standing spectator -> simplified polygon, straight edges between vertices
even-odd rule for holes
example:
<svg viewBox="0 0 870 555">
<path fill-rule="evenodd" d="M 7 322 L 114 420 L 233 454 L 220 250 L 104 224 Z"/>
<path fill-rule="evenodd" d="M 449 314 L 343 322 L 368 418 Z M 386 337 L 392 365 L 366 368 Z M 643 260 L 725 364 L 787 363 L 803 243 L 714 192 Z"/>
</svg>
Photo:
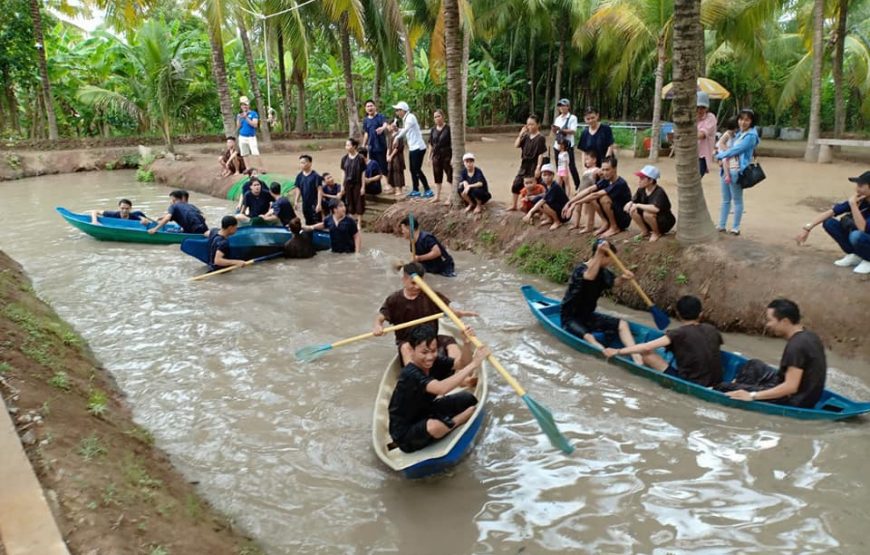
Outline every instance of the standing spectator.
<svg viewBox="0 0 870 555">
<path fill-rule="evenodd" d="M 374 101 L 370 99 L 365 102 L 365 107 L 366 115 L 362 122 L 363 132 L 363 139 L 362 143 L 367 147 L 369 158 L 377 162 L 380 167 L 380 175 L 386 175 L 387 171 L 387 132 L 389 125 L 385 116 L 377 111 L 377 107 Z"/>
<path fill-rule="evenodd" d="M 236 120 L 239 137 L 238 143 L 240 153 L 243 158 L 250 156 L 255 158 L 250 162 L 246 160 L 248 167 L 253 167 L 264 173 L 266 172 L 261 166 L 260 155 L 257 142 L 256 133 L 259 123 L 259 117 L 257 112 L 250 109 L 250 103 L 248 97 L 242 95 L 239 100 L 240 106 L 240 112 L 237 116 Z"/>
<path fill-rule="evenodd" d="M 820 223 L 845 253 L 844 257 L 834 262 L 836 266 L 845 267 L 856 266 L 854 272 L 860 274 L 870 274 L 870 170 L 857 177 L 848 179 L 856 184 L 855 194 L 845 201 L 835 205 L 830 209 L 820 214 L 812 221 L 804 225 L 802 231 L 796 238 L 799 245 L 805 243 L 811 230 Z"/>
<path fill-rule="evenodd" d="M 359 153 L 365 161 L 365 169 L 363 178 L 364 188 L 364 194 L 375 195 L 379 195 L 382 191 L 382 184 L 383 174 L 377 161 L 372 159 L 368 150 L 366 147 L 359 147 Z"/>
<path fill-rule="evenodd" d="M 731 209 L 732 199 L 734 206 L 734 217 L 730 233 L 736 236 L 740 234 L 740 225 L 744 208 L 743 201 L 743 190 L 739 182 L 740 173 L 751 163 L 755 149 L 760 141 L 755 125 L 755 113 L 750 109 L 743 109 L 738 116 L 738 123 L 740 130 L 735 137 L 733 147 L 719 153 L 715 156 L 717 160 L 722 160 L 739 155 L 739 170 L 735 171 L 729 168 L 730 183 L 726 183 L 724 176 L 721 181 L 722 203 L 719 222 L 717 228 L 721 233 L 726 230 L 727 219 Z"/>
<path fill-rule="evenodd" d="M 722 152 L 727 150 L 733 146 L 737 134 L 739 130 L 739 126 L 737 117 L 732 117 L 726 120 L 725 127 L 726 131 L 722 133 L 716 145 L 717 152 Z M 719 161 L 720 167 L 720 178 L 724 179 L 725 183 L 731 185 L 731 170 L 739 172 L 739 157 L 731 157 Z"/>
<path fill-rule="evenodd" d="M 305 224 L 312 225 L 320 221 L 319 209 L 323 199 L 322 195 L 323 179 L 317 172 L 313 170 L 312 164 L 313 160 L 311 156 L 307 154 L 301 154 L 299 158 L 300 171 L 295 178 L 294 203 L 296 209 L 302 212 Z"/>
<path fill-rule="evenodd" d="M 710 172 L 713 167 L 713 161 L 714 149 L 716 141 L 716 131 L 718 123 L 715 115 L 709 111 L 709 105 L 710 101 L 708 93 L 702 91 L 698 91 L 696 100 L 699 167 L 701 177 Z"/>
<path fill-rule="evenodd" d="M 394 195 L 399 196 L 403 194 L 405 185 L 405 175 L 404 140 L 400 139 L 393 143 L 391 149 L 387 156 L 388 164 L 388 183 Z"/>
<path fill-rule="evenodd" d="M 523 181 L 526 176 L 532 176 L 539 179 L 544 156 L 547 152 L 546 140 L 540 132 L 538 118 L 534 115 L 530 115 L 527 119 L 526 125 L 522 126 L 515 142 L 515 147 L 521 149 L 521 162 L 520 167 L 511 187 L 512 199 L 512 205 L 507 211 L 518 211 L 518 202 L 519 196 L 524 186 Z"/>
<path fill-rule="evenodd" d="M 320 211 L 324 219 L 329 214 L 331 210 L 330 204 L 342 199 L 344 195 L 341 184 L 336 182 L 333 175 L 327 171 L 322 174 L 322 183 L 321 192 Z"/>
<path fill-rule="evenodd" d="M 363 182 L 366 163 L 365 158 L 358 153 L 359 141 L 352 137 L 347 139 L 345 147 L 347 154 L 342 157 L 340 165 L 343 171 L 343 178 L 342 182 L 347 213 L 360 225 L 365 209 L 365 198 L 363 188 Z"/>
<path fill-rule="evenodd" d="M 413 189 L 407 196 L 413 198 L 420 197 L 419 185 L 422 181 L 424 191 L 421 195 L 426 198 L 431 198 L 435 195 L 430 189 L 427 178 L 422 170 L 422 166 L 426 151 L 426 144 L 423 139 L 420 127 L 416 116 L 410 112 L 410 108 L 406 102 L 402 101 L 393 106 L 396 111 L 397 117 L 402 119 L 403 126 L 393 139 L 394 144 L 405 138 L 409 153 L 409 163 Z"/>
<path fill-rule="evenodd" d="M 591 151 L 595 152 L 598 167 L 601 167 L 605 158 L 610 157 L 614 155 L 614 139 L 612 130 L 608 125 L 600 123 L 600 115 L 597 109 L 593 107 L 587 107 L 584 112 L 584 120 L 588 127 L 584 129 L 581 135 L 578 148 L 585 153 Z M 571 172 L 575 179 L 575 183 L 580 181 L 575 174 L 576 170 Z M 585 158 L 582 165 L 586 167 Z"/>
<path fill-rule="evenodd" d="M 639 228 L 643 237 L 649 237 L 650 242 L 655 241 L 672 229 L 676 222 L 667 193 L 656 183 L 660 176 L 660 172 L 658 168 L 650 164 L 634 174 L 638 177 L 639 186 L 632 200 L 625 205 L 624 209 Z"/>
<path fill-rule="evenodd" d="M 450 206 L 453 194 L 452 183 L 452 148 L 450 127 L 445 121 L 443 111 L 439 109 L 434 111 L 433 117 L 435 124 L 430 130 L 429 143 L 432 149 L 430 153 L 430 160 L 432 164 L 436 191 L 433 201 L 438 202 L 441 197 L 443 179 L 445 175 L 450 187 L 450 194 L 444 204 Z"/>
<path fill-rule="evenodd" d="M 578 118 L 570 112 L 570 102 L 567 98 L 563 98 L 558 101 L 557 106 L 559 113 L 551 127 L 551 131 L 554 137 L 553 150 L 553 161 L 558 161 L 560 141 L 567 140 L 571 143 L 568 150 L 569 158 L 569 167 L 573 180 L 575 184 L 579 183 L 579 174 L 576 166 L 574 149 L 576 144 L 578 123 Z"/>
</svg>

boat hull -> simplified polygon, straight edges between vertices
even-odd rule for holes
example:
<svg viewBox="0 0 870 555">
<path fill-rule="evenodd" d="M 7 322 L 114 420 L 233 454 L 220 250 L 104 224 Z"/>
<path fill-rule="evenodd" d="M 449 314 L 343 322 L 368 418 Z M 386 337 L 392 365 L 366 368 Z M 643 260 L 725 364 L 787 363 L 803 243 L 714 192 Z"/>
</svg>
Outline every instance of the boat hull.
<svg viewBox="0 0 870 555">
<path fill-rule="evenodd" d="M 202 237 L 198 234 L 189 234 L 181 232 L 181 228 L 173 223 L 166 224 L 162 230 L 150 235 L 147 230 L 155 225 L 153 223 L 146 227 L 139 222 L 117 218 L 98 218 L 99 224 L 92 224 L 90 214 L 74 213 L 62 207 L 56 207 L 56 211 L 71 225 L 97 240 L 151 244 L 181 244 L 185 239 Z"/>
<path fill-rule="evenodd" d="M 748 402 L 732 399 L 722 392 L 634 363 L 631 358 L 617 356 L 610 360 L 633 373 L 652 380 L 664 386 L 705 400 L 727 406 L 774 415 L 806 420 L 843 420 L 870 412 L 870 402 L 858 402 L 826 389 L 815 408 L 800 408 L 759 401 Z M 577 351 L 599 357 L 603 356 L 597 348 L 563 329 L 560 320 L 560 301 L 543 295 L 533 287 L 527 285 L 522 287 L 522 293 L 532 313 L 547 331 Z M 739 354 L 722 350 L 723 381 L 731 381 L 747 358 Z M 662 335 L 662 331 L 629 321 L 632 334 L 639 343 L 656 339 Z M 661 351 L 662 356 L 671 356 Z"/>
<path fill-rule="evenodd" d="M 236 233 L 229 238 L 230 250 L 228 257 L 233 259 L 248 260 L 282 252 L 284 244 L 292 238 L 292 233 L 283 227 L 240 227 Z M 195 237 L 184 240 L 181 244 L 181 251 L 207 264 L 209 255 L 208 244 L 208 239 L 200 235 Z M 321 232 L 313 232 L 313 243 L 316 250 L 327 250 L 330 246 L 329 233 Z"/>
</svg>

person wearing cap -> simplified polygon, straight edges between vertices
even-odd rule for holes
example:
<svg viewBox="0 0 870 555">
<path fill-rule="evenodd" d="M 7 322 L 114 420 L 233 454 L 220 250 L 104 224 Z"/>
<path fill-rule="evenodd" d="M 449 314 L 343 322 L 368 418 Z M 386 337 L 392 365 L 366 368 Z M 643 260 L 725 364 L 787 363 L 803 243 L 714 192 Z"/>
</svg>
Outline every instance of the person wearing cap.
<svg viewBox="0 0 870 555">
<path fill-rule="evenodd" d="M 738 122 L 739 130 L 734 139 L 733 145 L 729 148 L 716 154 L 716 160 L 722 160 L 737 156 L 739 160 L 739 168 L 737 172 L 730 170 L 730 183 L 726 183 L 724 176 L 721 180 L 722 204 L 717 229 L 721 232 L 725 232 L 728 217 L 731 211 L 732 200 L 734 208 L 734 216 L 730 233 L 734 235 L 740 235 L 740 227 L 743 211 L 743 190 L 739 183 L 739 176 L 752 161 L 755 150 L 760 141 L 756 128 L 756 117 L 753 111 L 749 108 L 741 110 L 738 116 Z"/>
<path fill-rule="evenodd" d="M 710 101 L 708 93 L 702 91 L 698 91 L 696 97 L 697 129 L 699 164 L 699 169 L 701 177 L 708 173 L 712 170 L 714 162 L 713 158 L 716 139 L 716 132 L 718 123 L 715 115 L 709 111 Z"/>
<path fill-rule="evenodd" d="M 539 177 L 541 173 L 541 166 L 543 162 L 544 155 L 547 151 L 546 140 L 539 130 L 538 116 L 530 115 L 526 123 L 521 129 L 515 141 L 515 147 L 521 149 L 521 162 L 520 167 L 511 187 L 512 199 L 512 204 L 508 211 L 518 211 L 518 199 L 523 187 L 523 179 L 527 176 Z"/>
<path fill-rule="evenodd" d="M 870 274 L 870 170 L 848 180 L 856 184 L 855 193 L 846 201 L 836 204 L 832 208 L 821 213 L 810 222 L 804 225 L 796 240 L 799 245 L 804 244 L 813 228 L 821 224 L 846 255 L 833 263 L 838 266 L 843 267 L 855 266 L 854 272 L 860 274 Z"/>
<path fill-rule="evenodd" d="M 243 158 L 250 156 L 255 157 L 256 167 L 263 171 L 260 167 L 260 155 L 257 142 L 256 131 L 259 125 L 259 117 L 257 112 L 250 109 L 250 102 L 247 96 L 241 96 L 239 100 L 240 108 L 240 112 L 236 118 L 237 129 L 239 137 L 238 141 L 238 145 L 240 153 Z M 246 160 L 248 167 L 253 166 L 250 162 Z"/>
<path fill-rule="evenodd" d="M 660 172 L 658 168 L 652 165 L 646 165 L 634 175 L 638 177 L 639 186 L 632 200 L 625 205 L 624 209 L 640 229 L 643 237 L 649 237 L 650 242 L 655 241 L 672 229 L 676 222 L 667 193 L 656 183 L 660 176 Z"/>
<path fill-rule="evenodd" d="M 615 142 L 612 130 L 609 126 L 600 122 L 600 114 L 596 108 L 589 106 L 584 111 L 584 121 L 587 126 L 581 134 L 579 141 L 578 147 L 584 154 L 583 167 L 587 167 L 585 161 L 585 152 L 595 151 L 597 167 L 601 167 L 605 158 L 614 156 Z M 577 175 L 576 170 L 572 170 L 572 175 L 576 183 L 580 183 Z"/>
<path fill-rule="evenodd" d="M 431 190 L 427 179 L 422 170 L 423 163 L 427 147 L 422 135 L 418 120 L 415 115 L 411 113 L 408 104 L 403 101 L 393 106 L 398 118 L 402 119 L 403 125 L 393 139 L 393 145 L 397 144 L 399 140 L 405 140 L 409 153 L 409 164 L 412 182 L 412 190 L 407 196 L 411 198 L 423 197 L 431 198 L 435 195 Z M 421 182 L 424 190 L 422 195 L 418 189 Z"/>
<path fill-rule="evenodd" d="M 464 168 L 460 175 L 460 181 L 458 191 L 465 204 L 467 205 L 466 212 L 473 212 L 475 214 L 480 214 L 484 208 L 484 205 L 490 200 L 492 196 L 488 189 L 488 183 L 481 169 L 475 166 L 475 156 L 471 153 L 464 153 L 463 158 Z"/>
<path fill-rule="evenodd" d="M 571 143 L 568 150 L 569 162 L 569 169 L 572 175 L 573 183 L 579 183 L 579 175 L 576 164 L 574 151 L 577 139 L 578 120 L 577 116 L 571 113 L 571 104 L 568 98 L 562 98 L 557 103 L 558 114 L 551 127 L 551 132 L 554 139 L 553 144 L 553 156 L 552 160 L 558 160 L 559 152 L 559 144 L 560 140 L 567 140 Z"/>
<path fill-rule="evenodd" d="M 541 177 L 546 191 L 542 198 L 535 204 L 523 218 L 523 221 L 531 224 L 536 213 L 540 211 L 544 216 L 540 224 L 542 226 L 550 224 L 549 230 L 556 230 L 567 220 L 563 215 L 563 210 L 568 202 L 568 198 L 563 187 L 558 182 L 554 180 L 555 170 L 551 164 L 544 164 L 541 169 Z"/>
</svg>

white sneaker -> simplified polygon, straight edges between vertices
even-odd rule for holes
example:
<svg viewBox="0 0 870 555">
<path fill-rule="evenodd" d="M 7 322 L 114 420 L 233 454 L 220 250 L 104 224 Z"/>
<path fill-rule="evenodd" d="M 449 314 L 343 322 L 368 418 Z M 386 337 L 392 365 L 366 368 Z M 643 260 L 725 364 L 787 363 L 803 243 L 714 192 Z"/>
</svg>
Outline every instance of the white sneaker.
<svg viewBox="0 0 870 555">
<path fill-rule="evenodd" d="M 840 267 L 849 267 L 857 265 L 861 263 L 863 259 L 859 256 L 853 253 L 846 255 L 842 258 L 835 261 L 834 264 Z"/>
<path fill-rule="evenodd" d="M 859 274 L 870 274 L 870 260 L 862 260 L 855 268 L 852 272 Z"/>
</svg>

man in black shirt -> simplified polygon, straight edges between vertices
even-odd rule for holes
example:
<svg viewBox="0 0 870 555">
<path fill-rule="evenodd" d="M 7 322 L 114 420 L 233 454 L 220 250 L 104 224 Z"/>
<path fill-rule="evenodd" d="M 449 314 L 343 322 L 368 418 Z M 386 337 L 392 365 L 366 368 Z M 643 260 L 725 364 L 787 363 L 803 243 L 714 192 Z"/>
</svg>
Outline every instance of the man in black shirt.
<svg viewBox="0 0 870 555">
<path fill-rule="evenodd" d="M 779 385 L 765 390 L 750 392 L 743 389 L 725 393 L 731 398 L 746 401 L 769 401 L 801 408 L 812 408 L 818 403 L 824 390 L 827 366 L 823 344 L 817 335 L 805 329 L 800 323 L 801 318 L 799 308 L 794 302 L 787 299 L 776 299 L 767 306 L 765 327 L 776 335 L 784 337 L 788 340 L 782 356 L 779 369 L 783 379 Z"/>
<path fill-rule="evenodd" d="M 223 217 L 221 221 L 221 230 L 213 229 L 208 232 L 209 268 L 213 271 L 231 266 L 242 266 L 246 264 L 244 260 L 233 259 L 229 258 L 230 250 L 229 238 L 236 233 L 238 225 L 237 219 L 233 216 L 228 215 Z"/>
<path fill-rule="evenodd" d="M 453 257 L 433 234 L 422 230 L 417 226 L 414 230 L 414 253 L 412 262 L 420 262 L 428 273 L 438 274 L 447 277 L 456 277 Z M 410 240 L 411 231 L 410 218 L 406 216 L 400 223 L 400 227 L 403 238 Z"/>
<path fill-rule="evenodd" d="M 624 210 L 640 229 L 643 237 L 648 237 L 651 242 L 657 240 L 672 229 L 676 222 L 667 193 L 657 183 L 661 173 L 654 165 L 647 165 L 635 174 L 639 179 L 639 186 L 632 200 L 625 205 Z"/>
<path fill-rule="evenodd" d="M 630 271 L 617 278 L 608 268 L 612 258 L 607 254 L 610 250 L 616 253 L 616 248 L 603 240 L 598 240 L 593 246 L 593 254 L 591 259 L 575 268 L 570 279 L 568 288 L 562 300 L 560 313 L 562 327 L 571 334 L 581 338 L 601 350 L 620 339 L 626 347 L 636 345 L 628 324 L 625 320 L 595 312 L 598 299 L 605 290 L 612 288 L 615 283 L 624 281 L 635 277 Z M 632 357 L 637 364 L 643 364 L 642 357 L 635 353 Z M 595 337 L 595 333 L 603 334 L 603 343 Z"/>
<path fill-rule="evenodd" d="M 273 199 L 270 193 L 264 190 L 263 183 L 258 179 L 252 181 L 250 189 L 243 197 L 241 212 L 235 216 L 241 222 L 247 222 L 257 217 L 261 217 L 268 213 Z"/>
<path fill-rule="evenodd" d="M 679 328 L 667 331 L 660 338 L 644 343 L 619 349 L 609 348 L 604 349 L 605 357 L 617 356 L 641 353 L 644 365 L 667 374 L 697 383 L 706 387 L 717 385 L 722 382 L 722 372 L 720 347 L 723 343 L 722 337 L 715 327 L 707 323 L 700 323 L 702 303 L 696 296 L 683 296 L 677 301 L 676 308 L 677 314 L 684 325 Z M 673 352 L 674 362 L 668 362 L 655 351 L 661 347 Z"/>
<path fill-rule="evenodd" d="M 439 356 L 436 336 L 434 330 L 428 326 L 414 328 L 410 337 L 410 344 L 413 350 L 410 362 L 403 368 L 391 398 L 389 407 L 390 421 L 389 428 L 391 436 L 401 450 L 405 452 L 417 451 L 444 437 L 452 430 L 468 421 L 473 414 L 478 401 L 470 391 L 449 393 L 458 387 L 473 387 L 472 375 L 490 353 L 486 347 L 478 349 L 468 365 L 454 372 L 452 358 Z"/>
<path fill-rule="evenodd" d="M 282 187 L 280 183 L 274 182 L 270 186 L 270 190 L 272 201 L 271 208 L 261 217 L 265 222 L 279 224 L 285 227 L 289 225 L 290 221 L 296 218 L 296 214 L 293 205 L 287 197 L 281 194 Z"/>
</svg>

